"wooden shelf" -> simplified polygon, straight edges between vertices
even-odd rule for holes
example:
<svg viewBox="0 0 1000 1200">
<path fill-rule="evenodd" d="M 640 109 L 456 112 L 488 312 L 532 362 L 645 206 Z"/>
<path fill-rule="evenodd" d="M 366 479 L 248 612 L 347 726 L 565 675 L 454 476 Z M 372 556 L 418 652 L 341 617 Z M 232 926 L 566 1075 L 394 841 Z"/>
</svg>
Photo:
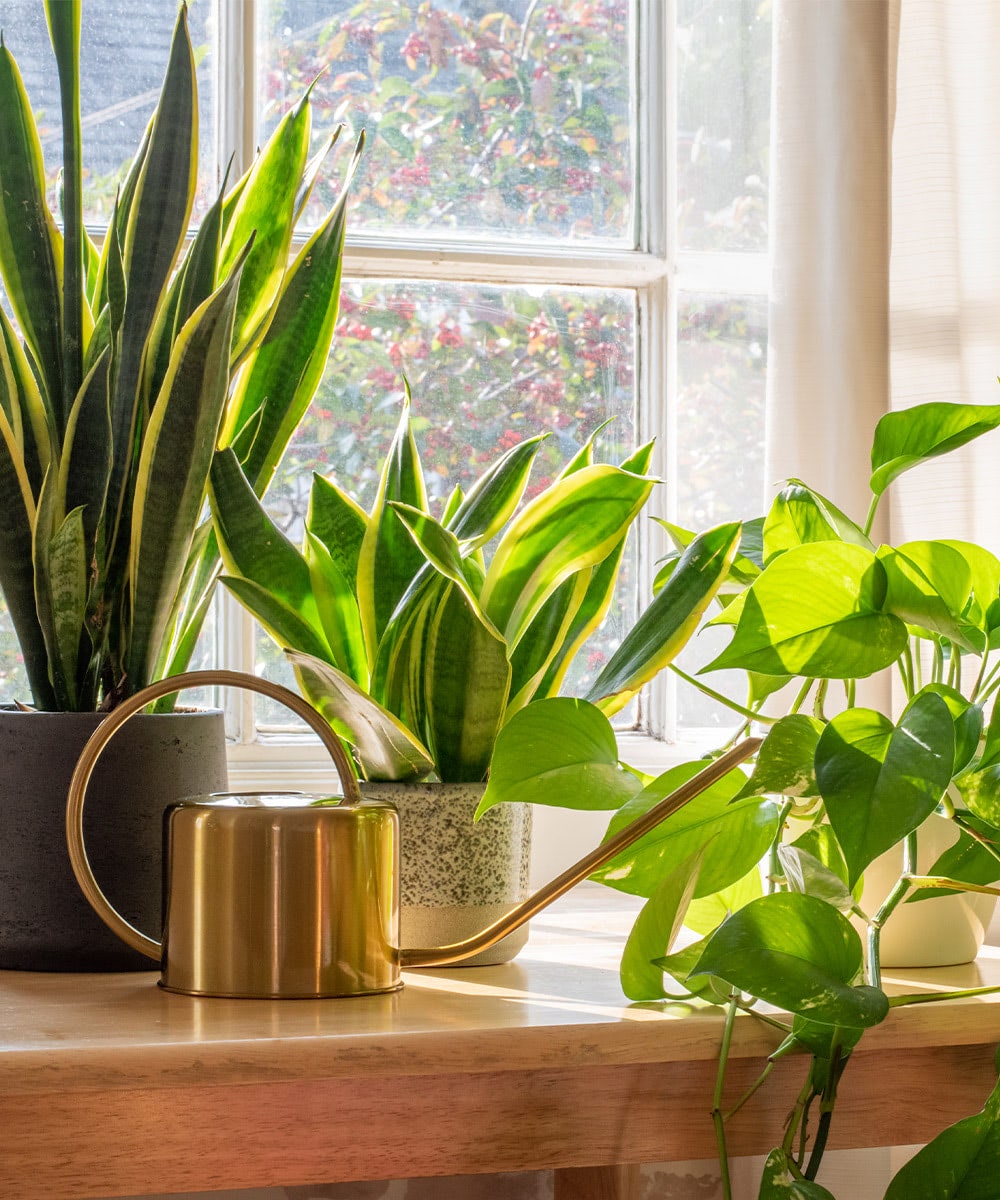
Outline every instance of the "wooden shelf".
<svg viewBox="0 0 1000 1200">
<path fill-rule="evenodd" d="M 41 1200 L 549 1168 L 557 1169 L 557 1197 L 627 1197 L 636 1175 L 618 1165 L 711 1157 L 715 1147 L 709 1110 L 721 1028 L 718 1012 L 669 1004 L 631 1005 L 620 992 L 616 965 L 635 905 L 604 890 L 582 889 L 533 922 L 531 943 L 514 964 L 492 968 L 448 968 L 407 973 L 404 991 L 391 995 L 326 1001 L 235 1001 L 170 995 L 155 987 L 155 974 L 86 976 L 0 972 L 0 1195 Z M 845 1075 L 831 1143 L 844 1148 L 925 1141 L 946 1124 L 979 1108 L 994 1082 L 993 1048 L 1000 1039 L 1000 1000 L 990 997 L 902 1008 L 866 1037 Z M 733 1153 L 761 1153 L 780 1140 L 781 1119 L 802 1081 L 803 1060 L 782 1062 L 768 1083 L 766 1104 L 751 1104 L 731 1126 Z M 920 973 L 887 973 L 894 990 L 948 990 L 1000 982 L 1000 952 L 988 949 L 976 964 Z M 738 1020 L 726 1093 L 737 1098 L 757 1075 L 779 1035 L 753 1018 Z"/>
</svg>

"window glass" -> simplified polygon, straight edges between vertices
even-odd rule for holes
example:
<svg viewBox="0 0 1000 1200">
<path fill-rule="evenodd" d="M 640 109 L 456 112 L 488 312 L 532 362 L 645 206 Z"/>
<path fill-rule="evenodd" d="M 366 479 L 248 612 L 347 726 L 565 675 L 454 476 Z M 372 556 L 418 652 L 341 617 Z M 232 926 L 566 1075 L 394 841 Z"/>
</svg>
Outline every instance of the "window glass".
<svg viewBox="0 0 1000 1200">
<path fill-rule="evenodd" d="M 770 83 L 771 0 L 677 0 L 678 127 L 677 132 L 677 218 L 681 245 L 686 249 L 766 251 L 767 245 L 767 203 Z"/>
<path fill-rule="evenodd" d="M 677 455 L 678 524 L 699 531 L 728 520 L 748 519 L 764 512 L 764 413 L 767 341 L 766 332 L 766 297 L 690 294 L 680 297 L 678 334 Z M 680 730 L 736 727 L 740 719 L 730 710 L 680 681 L 677 723 Z M 679 663 L 690 675 L 716 656 L 730 640 L 731 631 L 723 628 L 706 629 L 680 656 Z M 712 688 L 741 703 L 746 702 L 744 673 L 718 672 L 700 678 Z"/>
<path fill-rule="evenodd" d="M 343 121 L 353 130 L 365 128 L 369 139 L 361 174 L 356 184 L 352 233 L 382 230 L 406 233 L 458 230 L 469 235 L 516 232 L 525 237 L 631 242 L 633 191 L 629 0 L 437 0 L 433 5 L 389 0 L 262 0 L 257 4 L 260 56 L 258 79 L 259 124 L 264 136 L 312 81 L 317 139 Z M 316 215 L 330 198 L 320 186 L 313 205 Z"/>
<path fill-rule="evenodd" d="M 103 226 L 109 218 L 117 188 L 141 141 L 147 124 L 156 105 L 166 67 L 177 8 L 163 0 L 104 0 L 83 5 L 81 29 L 81 115 L 84 173 L 84 214 L 87 221 Z M 41 0 L 1 0 L 0 11 L 5 43 L 18 63 L 39 129 L 50 187 L 50 205 L 58 212 L 57 187 L 62 158 L 62 130 L 57 72 Z M 194 0 L 189 6 L 189 28 L 198 70 L 200 121 L 200 188 L 195 216 L 213 197 L 216 179 L 213 111 L 214 97 L 214 58 L 210 28 L 213 9 L 209 0 Z"/>
</svg>

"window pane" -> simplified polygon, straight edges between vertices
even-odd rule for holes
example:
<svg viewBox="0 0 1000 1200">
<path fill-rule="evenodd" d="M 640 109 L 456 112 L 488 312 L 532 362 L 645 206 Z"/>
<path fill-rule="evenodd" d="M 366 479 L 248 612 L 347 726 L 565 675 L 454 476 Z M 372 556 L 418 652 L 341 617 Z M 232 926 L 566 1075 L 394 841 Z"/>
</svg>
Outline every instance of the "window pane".
<svg viewBox="0 0 1000 1200">
<path fill-rule="evenodd" d="M 10 703 L 15 700 L 31 705 L 32 699 L 23 663 L 23 659 L 6 606 L 0 596 L 0 703 Z"/>
<path fill-rule="evenodd" d="M 679 306 L 677 447 L 678 523 L 698 531 L 728 520 L 754 518 L 764 510 L 764 414 L 767 340 L 765 297 L 682 295 Z M 733 713 L 682 682 L 678 684 L 678 725 L 683 729 L 735 726 L 740 721 Z M 731 629 L 706 629 L 678 661 L 691 674 L 715 656 L 731 638 Z M 718 672 L 704 678 L 708 686 L 745 703 L 745 677 L 739 672 Z"/>
<path fill-rule="evenodd" d="M 268 509 L 294 542 L 299 542 L 313 470 L 332 476 L 367 509 L 371 505 L 382 461 L 399 417 L 404 373 L 412 389 L 416 435 L 432 505 L 438 513 L 456 482 L 467 490 L 490 462 L 515 443 L 544 430 L 552 433 L 535 462 L 528 496 L 542 489 L 603 420 L 615 418 L 598 440 L 598 459 L 618 462 L 635 447 L 635 295 L 627 291 L 500 287 L 395 280 L 346 284 L 342 297 L 340 326 L 325 378 L 267 496 Z M 604 654 L 623 634 L 621 613 L 591 649 L 589 669 L 598 670 Z M 262 634 L 258 654 L 270 678 L 286 678 Z M 287 715 L 260 700 L 260 720 L 287 723 Z"/>
<path fill-rule="evenodd" d="M 632 0 L 560 0 L 542 5 L 535 0 L 443 0 L 432 5 L 389 0 L 260 0 L 259 12 L 259 122 L 263 137 L 325 67 L 313 89 L 316 137 L 323 137 L 340 122 L 369 131 L 364 166 L 356 185 L 352 232 L 386 230 L 407 232 L 457 229 L 470 235 L 517 231 L 528 237 L 631 242 L 632 225 L 632 109 L 629 55 Z M 314 212 L 331 198 L 320 187 Z"/>
<path fill-rule="evenodd" d="M 767 248 L 767 184 L 769 131 L 771 0 L 677 0 L 678 125 L 677 138 L 678 229 L 681 246 L 688 249 L 724 250 L 747 249 L 763 251 Z"/>
<path fill-rule="evenodd" d="M 81 95 L 85 220 L 103 225 L 108 220 L 118 184 L 138 147 L 159 95 L 176 15 L 175 5 L 159 0 L 108 0 L 83 5 L 81 36 Z M 58 212 L 56 190 L 62 155 L 58 78 L 42 5 L 38 0 L 4 0 L 4 41 L 18 62 L 39 128 L 50 186 L 50 204 Z M 198 65 L 201 191 L 197 202 L 202 211 L 215 191 L 212 44 L 207 23 L 212 13 L 211 0 L 195 0 L 189 6 L 189 29 Z"/>
</svg>

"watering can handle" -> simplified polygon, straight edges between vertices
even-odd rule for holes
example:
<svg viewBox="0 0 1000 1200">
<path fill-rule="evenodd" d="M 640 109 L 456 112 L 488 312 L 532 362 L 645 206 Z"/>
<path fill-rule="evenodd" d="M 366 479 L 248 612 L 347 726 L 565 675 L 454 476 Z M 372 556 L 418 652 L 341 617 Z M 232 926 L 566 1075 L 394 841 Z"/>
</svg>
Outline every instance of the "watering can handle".
<svg viewBox="0 0 1000 1200">
<path fill-rule="evenodd" d="M 83 830 L 83 812 L 86 790 L 98 758 L 115 732 L 130 719 L 153 701 L 191 687 L 231 686 L 259 693 L 284 704 L 310 726 L 333 757 L 344 797 L 349 803 L 358 803 L 360 799 L 358 784 L 340 740 L 324 718 L 304 700 L 285 687 L 246 673 L 219 669 L 191 672 L 175 675 L 146 687 L 114 709 L 101 723 L 85 745 L 71 779 L 67 803 L 66 832 L 70 861 L 77 880 L 88 901 L 108 927 L 131 948 L 156 960 L 161 958 L 161 943 L 137 930 L 114 909 L 95 879 L 85 848 Z"/>
<path fill-rule="evenodd" d="M 443 947 L 402 949 L 399 961 L 404 968 L 416 968 L 460 963 L 493 945 L 525 923 L 560 896 L 719 780 L 758 749 L 764 739 L 753 737 L 742 740 L 616 834 L 492 924 L 466 940 Z"/>
</svg>

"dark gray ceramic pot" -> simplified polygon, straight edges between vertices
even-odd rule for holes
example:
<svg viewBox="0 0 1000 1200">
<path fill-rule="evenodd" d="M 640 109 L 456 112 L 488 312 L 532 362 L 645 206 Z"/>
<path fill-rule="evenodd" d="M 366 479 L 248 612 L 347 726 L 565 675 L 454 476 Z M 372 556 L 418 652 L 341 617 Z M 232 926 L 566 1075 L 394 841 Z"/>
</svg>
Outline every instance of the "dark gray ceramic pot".
<svg viewBox="0 0 1000 1200">
<path fill-rule="evenodd" d="M 70 779 L 81 749 L 102 718 L 98 714 L 24 712 L 0 708 L 0 968 L 49 971 L 151 970 L 154 964 L 119 941 L 90 908 L 79 889 L 70 865 L 65 839 L 65 809 Z M 224 715 L 217 711 L 137 715 L 116 734 L 98 761 L 86 796 L 85 841 L 96 878 L 112 903 L 134 926 L 157 938 L 162 926 L 162 815 L 166 805 L 185 795 L 227 790 Z"/>
</svg>

